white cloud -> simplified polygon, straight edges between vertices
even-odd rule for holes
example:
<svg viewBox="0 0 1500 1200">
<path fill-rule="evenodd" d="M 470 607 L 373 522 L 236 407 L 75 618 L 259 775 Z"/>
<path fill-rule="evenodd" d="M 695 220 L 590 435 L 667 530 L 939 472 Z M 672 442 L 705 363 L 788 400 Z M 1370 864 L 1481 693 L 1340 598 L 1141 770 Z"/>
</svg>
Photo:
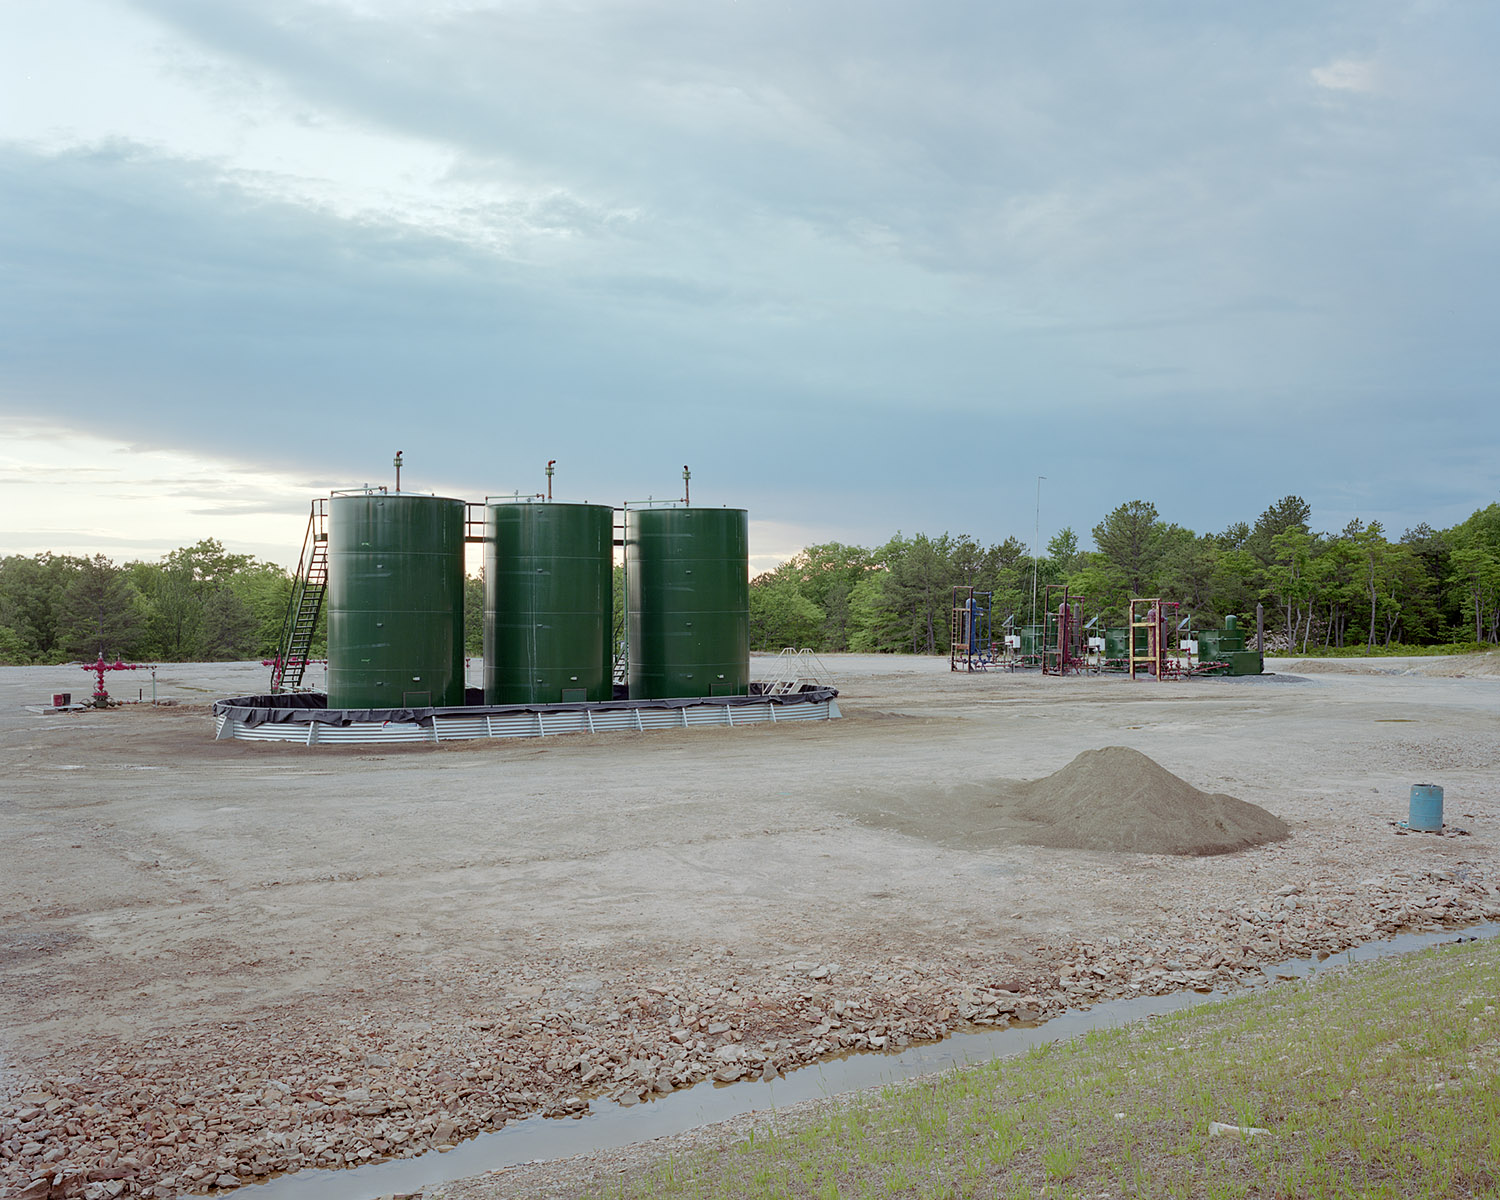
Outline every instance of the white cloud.
<svg viewBox="0 0 1500 1200">
<path fill-rule="evenodd" d="M 835 527 L 815 526 L 804 523 L 754 519 L 749 520 L 750 547 L 750 571 L 752 577 L 774 569 L 794 556 L 807 546 L 837 540 Z"/>
<path fill-rule="evenodd" d="M 1371 61 L 1348 58 L 1340 58 L 1320 67 L 1312 69 L 1310 73 L 1312 80 L 1319 86 L 1329 90 L 1371 93 L 1378 90 L 1377 66 Z"/>
<path fill-rule="evenodd" d="M 291 567 L 301 544 L 309 503 L 331 489 L 358 486 L 352 481 L 311 480 L 268 471 L 256 465 L 183 450 L 136 446 L 121 440 L 37 422 L 18 421 L 10 427 L 0 453 L 0 506 L 6 514 L 6 528 L 0 532 L 0 555 L 49 553 L 87 556 L 102 553 L 119 562 L 158 559 L 169 551 L 212 537 L 232 550 Z M 752 574 L 771 570 L 809 544 L 834 538 L 833 529 L 771 520 L 750 521 Z M 477 575 L 483 553 L 478 545 L 468 547 L 467 569 Z M 462 487 L 441 489 L 438 494 L 464 496 Z"/>
<path fill-rule="evenodd" d="M 312 489 L 308 483 L 246 464 L 177 450 L 133 446 L 121 440 L 35 422 L 14 422 L 0 451 L 0 500 L 7 517 L 0 538 L 0 555 L 49 552 L 87 556 L 102 552 L 117 560 L 156 559 L 168 550 L 214 537 L 239 552 L 250 552 L 265 560 L 290 564 L 300 543 Z"/>
</svg>

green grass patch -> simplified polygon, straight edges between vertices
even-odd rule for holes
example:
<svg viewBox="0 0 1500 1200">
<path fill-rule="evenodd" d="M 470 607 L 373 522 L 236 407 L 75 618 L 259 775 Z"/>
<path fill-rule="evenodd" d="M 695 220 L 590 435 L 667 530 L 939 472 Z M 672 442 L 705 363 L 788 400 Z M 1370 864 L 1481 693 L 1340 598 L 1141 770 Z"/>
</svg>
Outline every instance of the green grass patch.
<svg viewBox="0 0 1500 1200">
<path fill-rule="evenodd" d="M 1390 1197 L 1500 1195 L 1500 942 L 1465 944 L 1355 967 L 1031 1051 L 1024 1056 L 963 1068 L 882 1089 L 757 1126 L 749 1138 L 628 1175 L 593 1195 L 614 1200 L 654 1197 L 956 1200 L 971 1197 Z M 1209 1137 L 1210 1122 L 1267 1129 L 1254 1138 Z"/>
<path fill-rule="evenodd" d="M 1469 655 L 1496 650 L 1496 646 L 1490 643 L 1478 642 L 1455 642 L 1432 645 L 1412 645 L 1397 643 L 1386 646 L 1353 645 L 1342 647 L 1329 647 L 1311 646 L 1306 649 L 1279 655 L 1277 657 L 1304 658 L 1324 658 L 1404 657 Z"/>
</svg>

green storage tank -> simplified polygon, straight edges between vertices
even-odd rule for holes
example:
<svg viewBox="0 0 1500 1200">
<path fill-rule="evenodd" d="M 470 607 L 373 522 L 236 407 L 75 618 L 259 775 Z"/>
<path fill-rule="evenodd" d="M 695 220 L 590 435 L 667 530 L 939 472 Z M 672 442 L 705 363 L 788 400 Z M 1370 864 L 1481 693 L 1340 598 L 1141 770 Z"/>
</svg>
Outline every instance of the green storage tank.
<svg viewBox="0 0 1500 1200">
<path fill-rule="evenodd" d="M 456 499 L 401 493 L 333 495 L 329 508 L 328 595 L 328 704 L 330 708 L 401 708 L 462 705 L 465 701 L 463 638 L 465 502 Z"/>
<path fill-rule="evenodd" d="M 602 505 L 518 502 L 491 504 L 486 508 L 484 646 L 484 697 L 487 704 L 602 702 L 612 699 L 612 615 L 613 509 Z"/>
<path fill-rule="evenodd" d="M 635 699 L 746 695 L 749 689 L 749 625 L 748 516 L 745 510 L 681 507 L 628 509 L 625 514 L 626 598 L 629 697 Z"/>
</svg>

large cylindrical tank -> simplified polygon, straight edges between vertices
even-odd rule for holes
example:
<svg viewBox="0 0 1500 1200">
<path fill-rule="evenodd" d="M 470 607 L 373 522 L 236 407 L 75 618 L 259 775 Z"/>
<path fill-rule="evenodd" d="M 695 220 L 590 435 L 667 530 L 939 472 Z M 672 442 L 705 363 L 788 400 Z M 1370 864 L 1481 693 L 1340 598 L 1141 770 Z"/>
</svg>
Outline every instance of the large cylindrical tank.
<svg viewBox="0 0 1500 1200">
<path fill-rule="evenodd" d="M 612 699 L 613 629 L 613 509 L 599 504 L 501 503 L 486 508 L 484 648 L 484 690 L 486 704 L 516 704 L 607 701 Z"/>
<path fill-rule="evenodd" d="M 402 708 L 463 705 L 465 698 L 463 639 L 465 502 L 456 499 L 401 493 L 332 496 L 329 509 L 328 596 L 328 703 L 330 708 Z"/>
<path fill-rule="evenodd" d="M 630 699 L 746 695 L 749 681 L 749 633 L 748 516 L 746 510 L 678 507 L 626 510 L 626 539 L 628 678 Z"/>
</svg>

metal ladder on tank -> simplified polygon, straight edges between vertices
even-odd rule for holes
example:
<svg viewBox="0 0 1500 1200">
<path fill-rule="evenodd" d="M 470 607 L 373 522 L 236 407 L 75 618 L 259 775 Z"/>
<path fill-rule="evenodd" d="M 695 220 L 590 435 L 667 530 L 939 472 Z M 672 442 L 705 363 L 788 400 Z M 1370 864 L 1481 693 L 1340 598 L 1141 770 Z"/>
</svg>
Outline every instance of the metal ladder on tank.
<svg viewBox="0 0 1500 1200">
<path fill-rule="evenodd" d="M 612 610 L 612 642 L 613 652 L 611 668 L 611 679 L 614 686 L 625 686 L 628 682 L 628 646 L 627 642 L 628 616 L 626 609 L 628 602 L 628 580 L 618 610 Z M 614 510 L 612 536 L 613 547 L 619 547 L 623 561 L 626 532 L 625 508 Z M 613 588 L 613 564 L 611 585 Z"/>
<path fill-rule="evenodd" d="M 272 668 L 271 693 L 277 693 L 300 690 L 326 593 L 328 577 L 327 498 L 312 500 L 309 520 Z"/>
</svg>

